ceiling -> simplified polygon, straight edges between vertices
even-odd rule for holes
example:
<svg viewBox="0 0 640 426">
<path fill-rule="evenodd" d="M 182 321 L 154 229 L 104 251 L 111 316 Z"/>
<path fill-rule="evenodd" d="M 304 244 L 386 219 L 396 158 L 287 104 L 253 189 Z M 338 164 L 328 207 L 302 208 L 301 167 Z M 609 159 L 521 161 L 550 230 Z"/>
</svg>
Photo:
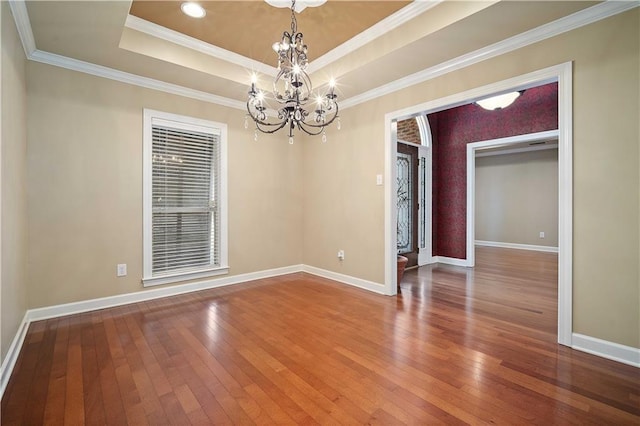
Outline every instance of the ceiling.
<svg viewBox="0 0 640 426">
<path fill-rule="evenodd" d="M 190 18 L 182 13 L 180 7 L 183 1 L 156 1 L 134 0 L 131 5 L 130 14 L 145 20 L 272 66 L 276 57 L 270 45 L 281 39 L 284 30 L 290 32 L 291 16 L 290 9 L 273 7 L 263 1 L 205 1 L 201 2 L 207 13 L 205 17 L 198 19 Z M 299 31 L 303 31 L 305 43 L 312 48 L 309 52 L 312 58 L 317 58 L 369 28 L 390 15 L 408 5 L 410 1 L 329 1 L 321 7 L 308 7 L 296 16 Z"/>
<path fill-rule="evenodd" d="M 202 21 L 188 18 L 180 13 L 180 1 L 47 1 L 19 2 L 26 10 L 36 49 L 56 58 L 70 58 L 75 63 L 97 65 L 143 78 L 194 93 L 210 95 L 240 107 L 245 100 L 251 73 L 255 71 L 259 77 L 258 85 L 268 89 L 275 72 L 275 55 L 270 47 L 290 25 L 290 10 L 271 7 L 262 1 L 201 1 L 208 14 Z M 350 1 L 330 0 L 320 7 L 304 9 L 298 16 L 298 27 L 309 46 L 310 63 L 309 72 L 316 88 L 334 77 L 338 82 L 339 101 L 356 97 L 393 81 L 472 53 L 595 5 L 598 1 L 465 1 L 453 0 L 431 1 Z"/>
</svg>

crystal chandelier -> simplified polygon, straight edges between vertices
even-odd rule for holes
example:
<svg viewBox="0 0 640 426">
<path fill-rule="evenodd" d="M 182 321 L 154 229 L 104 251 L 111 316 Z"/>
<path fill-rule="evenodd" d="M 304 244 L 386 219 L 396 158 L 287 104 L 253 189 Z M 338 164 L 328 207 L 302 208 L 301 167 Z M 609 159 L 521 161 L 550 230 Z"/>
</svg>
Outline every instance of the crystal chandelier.
<svg viewBox="0 0 640 426">
<path fill-rule="evenodd" d="M 255 123 L 255 140 L 259 131 L 265 133 L 274 133 L 286 127 L 289 134 L 289 143 L 293 145 L 295 128 L 311 135 L 317 135 L 322 134 L 322 141 L 326 142 L 325 127 L 337 120 L 337 127 L 340 128 L 337 99 L 335 92 L 335 81 L 331 79 L 327 93 L 323 95 L 312 96 L 313 87 L 306 70 L 308 64 L 307 47 L 303 41 L 303 34 L 297 30 L 297 23 L 295 15 L 295 0 L 293 0 L 291 6 L 291 32 L 284 31 L 281 40 L 276 42 L 272 46 L 278 57 L 277 73 L 273 85 L 272 100 L 277 107 L 273 108 L 269 106 L 266 93 L 256 87 L 257 77 L 253 75 L 250 89 L 248 93 L 247 108 L 248 114 Z M 268 109 L 276 109 L 277 117 L 272 117 L 267 114 Z M 244 128 L 248 128 L 248 121 L 246 116 Z"/>
</svg>

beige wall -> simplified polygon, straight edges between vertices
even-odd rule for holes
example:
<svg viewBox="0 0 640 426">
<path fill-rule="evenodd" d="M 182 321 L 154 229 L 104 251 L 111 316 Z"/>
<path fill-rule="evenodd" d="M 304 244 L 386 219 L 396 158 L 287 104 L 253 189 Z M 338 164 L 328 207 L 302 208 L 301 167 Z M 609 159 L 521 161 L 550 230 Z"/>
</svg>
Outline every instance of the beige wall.
<svg viewBox="0 0 640 426">
<path fill-rule="evenodd" d="M 1 263 L 0 268 L 1 332 L 1 358 L 4 358 L 23 318 L 27 308 L 27 233 L 26 162 L 27 143 L 26 116 L 25 57 L 7 1 L 0 4 L 1 24 L 1 40 L 2 46 L 0 91 L 1 95 L 0 141 L 1 151 L 0 155 L 1 187 L 0 192 L 2 196 L 0 219 L 1 225 Z"/>
<path fill-rule="evenodd" d="M 484 241 L 558 247 L 558 152 L 556 148 L 547 150 L 480 157 L 476 157 L 475 190 L 475 239 Z M 540 231 L 545 232 L 545 239 L 538 238 Z"/>
<path fill-rule="evenodd" d="M 305 182 L 304 263 L 329 269 L 382 283 L 384 279 L 384 197 L 382 188 L 375 185 L 375 173 L 382 173 L 384 165 L 384 114 L 568 61 L 574 63 L 573 100 L 574 195 L 573 258 L 573 315 L 575 332 L 634 347 L 640 347 L 639 224 L 640 220 L 639 127 L 639 9 L 630 11 L 463 69 L 346 110 L 342 115 L 343 131 L 332 133 L 330 141 L 326 146 L 312 144 L 305 152 L 304 178 Z M 337 263 L 334 252 L 338 244 L 353 244 L 342 264 Z"/>
<path fill-rule="evenodd" d="M 28 93 L 28 134 L 29 238 L 29 307 L 34 308 L 126 293 L 142 291 L 142 110 L 147 108 L 228 123 L 229 261 L 231 275 L 299 264 L 302 260 L 302 222 L 301 143 L 290 146 L 282 136 L 261 135 L 258 142 L 253 141 L 253 130 L 244 130 L 244 112 L 154 91 L 30 61 L 27 67 Z M 128 263 L 128 277 L 116 278 L 117 263 Z"/>
<path fill-rule="evenodd" d="M 304 238 L 304 263 L 313 266 L 380 283 L 384 272 L 384 266 L 378 254 L 383 249 L 384 186 L 376 186 L 376 175 L 384 172 L 382 164 L 372 159 L 383 158 L 384 144 L 376 142 L 376 130 L 383 135 L 377 124 L 383 123 L 364 120 L 352 113 L 359 111 L 352 109 L 340 114 L 343 129 L 337 130 L 335 124 L 327 132 L 328 141 L 324 145 L 317 137 L 305 143 L 304 156 L 304 227 L 302 231 Z M 345 250 L 345 260 L 341 262 L 336 256 L 339 249 Z"/>
<path fill-rule="evenodd" d="M 380 283 L 384 282 L 384 187 L 375 185 L 375 175 L 384 171 L 384 117 L 386 113 L 568 61 L 574 61 L 574 332 L 640 348 L 639 273 L 640 246 L 639 103 L 639 10 L 635 10 L 559 36 L 343 111 L 343 130 L 330 129 L 326 145 L 317 138 L 290 146 L 279 136 L 262 136 L 254 143 L 251 132 L 242 128 L 243 112 L 123 84 L 32 62 L 27 65 L 28 97 L 29 276 L 29 307 L 33 308 L 143 290 L 140 283 L 142 268 L 142 111 L 145 107 L 229 123 L 229 236 L 231 275 L 302 263 Z M 129 275 L 123 279 L 115 276 L 116 263 L 128 263 Z M 335 253 L 344 248 L 346 259 L 339 263 Z"/>
</svg>

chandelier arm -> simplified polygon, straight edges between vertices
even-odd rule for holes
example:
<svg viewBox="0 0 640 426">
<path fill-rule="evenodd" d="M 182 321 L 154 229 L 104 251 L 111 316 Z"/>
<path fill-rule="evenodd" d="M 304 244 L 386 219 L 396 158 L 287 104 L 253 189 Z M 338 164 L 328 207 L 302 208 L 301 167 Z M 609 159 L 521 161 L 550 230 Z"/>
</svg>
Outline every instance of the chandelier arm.
<svg viewBox="0 0 640 426">
<path fill-rule="evenodd" d="M 284 127 L 288 122 L 288 120 L 278 124 L 264 123 L 260 123 L 256 121 L 256 129 L 263 133 L 268 134 L 272 134 L 278 131 Z M 261 128 L 262 125 L 271 126 L 277 126 L 277 127 L 273 129 L 269 129 Z"/>
<path fill-rule="evenodd" d="M 282 121 L 274 123 L 267 122 L 260 119 L 253 113 L 249 105 L 249 100 L 247 103 L 247 111 L 249 115 L 256 124 L 257 125 L 259 124 L 263 126 L 267 126 L 271 127 L 273 126 L 277 126 L 277 128 L 273 131 L 276 131 L 284 127 L 289 120 L 287 119 L 283 119 Z M 273 133 L 271 132 L 265 131 L 261 129 L 258 129 L 261 131 L 265 133 Z"/>
<path fill-rule="evenodd" d="M 296 127 L 300 130 L 304 131 L 307 134 L 311 136 L 315 136 L 320 134 L 325 130 L 325 126 L 324 125 L 320 126 L 313 126 L 303 122 L 299 122 Z M 312 130 L 307 128 L 307 127 L 311 127 L 313 129 L 318 129 L 316 130 Z"/>
<path fill-rule="evenodd" d="M 323 128 L 332 124 L 339 115 L 338 114 L 338 105 L 339 104 L 335 103 L 335 112 L 331 117 L 329 120 L 326 120 L 319 124 L 309 123 L 304 122 L 305 126 L 313 128 Z"/>
</svg>

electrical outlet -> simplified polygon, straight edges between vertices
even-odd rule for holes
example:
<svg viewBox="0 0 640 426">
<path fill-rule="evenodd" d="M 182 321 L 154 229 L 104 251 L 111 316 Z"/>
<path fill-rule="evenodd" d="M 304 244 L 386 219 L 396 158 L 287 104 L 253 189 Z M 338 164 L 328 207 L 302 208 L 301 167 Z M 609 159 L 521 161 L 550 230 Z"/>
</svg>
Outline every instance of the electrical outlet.
<svg viewBox="0 0 640 426">
<path fill-rule="evenodd" d="M 338 253 L 338 259 L 342 261 L 343 259 L 344 261 L 345 255 L 344 250 L 339 250 Z"/>
<path fill-rule="evenodd" d="M 117 267 L 117 275 L 118 277 L 122 277 L 127 275 L 127 264 L 118 264 Z"/>
<path fill-rule="evenodd" d="M 545 237 L 545 233 L 544 231 L 540 231 L 539 233 L 539 237 L 540 239 L 544 239 Z"/>
</svg>

